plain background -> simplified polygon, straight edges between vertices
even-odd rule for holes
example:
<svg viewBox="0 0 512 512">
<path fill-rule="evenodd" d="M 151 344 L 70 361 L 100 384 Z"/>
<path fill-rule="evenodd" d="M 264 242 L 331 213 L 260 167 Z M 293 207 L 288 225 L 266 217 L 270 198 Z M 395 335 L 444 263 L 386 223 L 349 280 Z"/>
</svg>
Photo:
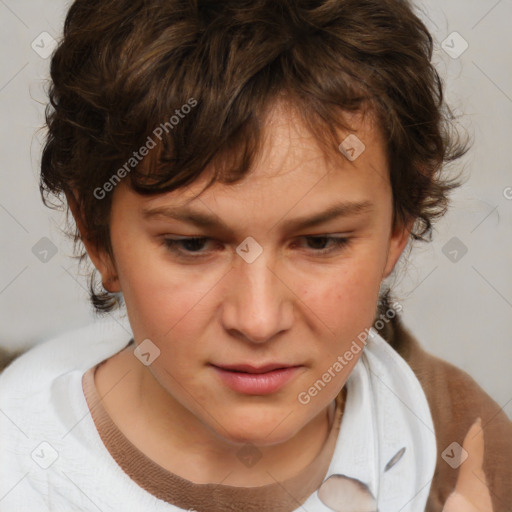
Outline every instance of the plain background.
<svg viewBox="0 0 512 512">
<path fill-rule="evenodd" d="M 474 139 L 472 149 L 453 171 L 463 168 L 468 181 L 452 197 L 452 209 L 436 226 L 432 244 L 415 244 L 406 267 L 400 262 L 395 276 L 396 293 L 403 307 L 404 322 L 427 349 L 468 372 L 503 408 L 512 419 L 512 264 L 512 178 L 510 152 L 512 143 L 512 39 L 510 28 L 512 0 L 435 0 L 418 6 L 420 15 L 436 40 L 434 60 L 445 82 L 447 101 L 461 117 L 459 123 Z M 0 0 L 1 31 L 0 104 L 2 121 L 0 142 L 1 174 L 0 205 L 1 251 L 0 291 L 0 345 L 8 347 L 29 347 L 58 333 L 95 321 L 86 290 L 86 280 L 79 274 L 76 261 L 71 258 L 72 246 L 61 233 L 65 215 L 45 208 L 40 199 L 38 187 L 39 162 L 44 131 L 37 131 L 44 123 L 45 90 L 50 60 L 44 53 L 51 45 L 50 37 L 59 40 L 66 10 L 70 3 L 59 0 Z M 41 260 L 41 248 L 49 251 Z"/>
</svg>

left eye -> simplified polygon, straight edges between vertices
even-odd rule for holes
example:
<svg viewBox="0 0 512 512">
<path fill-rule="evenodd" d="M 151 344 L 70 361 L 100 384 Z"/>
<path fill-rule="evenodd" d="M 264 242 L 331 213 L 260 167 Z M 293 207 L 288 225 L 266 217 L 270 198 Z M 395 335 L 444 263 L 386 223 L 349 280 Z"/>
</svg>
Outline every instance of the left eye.
<svg viewBox="0 0 512 512">
<path fill-rule="evenodd" d="M 338 249 L 342 248 L 349 244 L 349 239 L 344 237 L 319 236 L 308 236 L 303 238 L 306 240 L 313 241 L 313 245 L 318 245 L 318 242 L 324 242 L 319 244 L 320 245 L 324 246 L 326 242 L 331 242 L 331 248 L 318 248 L 313 251 L 315 252 L 326 253 Z"/>
<path fill-rule="evenodd" d="M 165 238 L 164 241 L 166 246 L 170 251 L 178 254 L 187 255 L 197 254 L 199 255 L 204 254 L 208 251 L 203 251 L 202 249 L 208 241 L 212 241 L 212 239 L 205 237 L 188 237 L 179 239 Z M 305 236 L 300 238 L 313 243 L 312 251 L 319 254 L 326 254 L 349 245 L 349 239 L 344 237 L 320 236 Z M 325 248 L 325 245 L 331 242 L 331 248 Z M 318 247 L 319 245 L 323 247 Z"/>
</svg>

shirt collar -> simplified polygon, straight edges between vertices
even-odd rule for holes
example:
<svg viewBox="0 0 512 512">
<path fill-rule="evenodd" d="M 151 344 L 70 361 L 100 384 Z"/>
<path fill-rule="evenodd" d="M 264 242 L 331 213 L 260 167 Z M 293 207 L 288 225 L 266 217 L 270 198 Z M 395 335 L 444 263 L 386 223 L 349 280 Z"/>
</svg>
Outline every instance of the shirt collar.
<svg viewBox="0 0 512 512">
<path fill-rule="evenodd" d="M 340 506 L 339 496 L 356 488 L 374 498 L 379 512 L 413 511 L 424 510 L 436 464 L 437 450 L 433 422 L 426 397 L 420 383 L 407 363 L 372 327 L 360 358 L 353 369 L 347 383 L 347 402 L 333 458 L 321 488 L 311 496 L 309 502 L 313 510 L 350 510 Z"/>
</svg>

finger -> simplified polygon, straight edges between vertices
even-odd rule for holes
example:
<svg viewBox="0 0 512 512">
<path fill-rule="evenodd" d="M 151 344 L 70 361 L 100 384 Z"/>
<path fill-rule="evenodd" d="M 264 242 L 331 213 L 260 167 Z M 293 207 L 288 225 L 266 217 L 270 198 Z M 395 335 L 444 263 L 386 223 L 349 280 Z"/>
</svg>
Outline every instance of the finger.
<svg viewBox="0 0 512 512">
<path fill-rule="evenodd" d="M 461 495 L 478 509 L 484 512 L 492 512 L 492 502 L 485 475 L 483 468 L 485 446 L 484 445 L 484 434 L 481 423 L 481 419 L 479 417 L 468 432 L 463 442 L 463 448 L 467 453 L 468 457 L 460 467 L 459 474 L 456 486 L 455 492 Z"/>
<path fill-rule="evenodd" d="M 457 492 L 453 492 L 449 497 L 444 506 L 441 512 L 489 512 L 485 509 L 483 510 L 475 506 L 470 502 L 462 495 Z"/>
</svg>

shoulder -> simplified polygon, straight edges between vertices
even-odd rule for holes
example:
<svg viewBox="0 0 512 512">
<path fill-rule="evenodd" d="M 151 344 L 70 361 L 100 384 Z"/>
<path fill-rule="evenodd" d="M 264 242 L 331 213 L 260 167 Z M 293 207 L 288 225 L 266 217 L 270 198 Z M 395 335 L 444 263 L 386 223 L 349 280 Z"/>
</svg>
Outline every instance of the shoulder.
<svg viewBox="0 0 512 512">
<path fill-rule="evenodd" d="M 414 336 L 409 332 L 398 317 L 387 333 L 387 340 L 407 362 L 420 382 L 427 398 L 434 423 L 438 451 L 436 471 L 432 484 L 428 510 L 441 510 L 448 496 L 454 490 L 459 468 L 452 468 L 442 456 L 452 452 L 446 450 L 454 443 L 462 446 L 465 436 L 478 417 L 482 419 L 485 447 L 484 469 L 494 501 L 494 512 L 508 511 L 512 503 L 512 423 L 503 410 L 475 381 L 469 374 L 449 363 L 425 351 Z"/>
<path fill-rule="evenodd" d="M 120 350 L 131 341 L 131 332 L 124 326 L 109 321 L 96 323 L 81 329 L 70 331 L 37 345 L 19 357 L 0 374 L 0 469 L 0 496 L 6 496 L 2 503 L 6 510 L 17 510 L 9 507 L 10 502 L 20 504 L 23 500 L 36 506 L 31 500 L 40 500 L 47 494 L 49 485 L 56 489 L 49 479 L 63 478 L 58 471 L 45 471 L 48 467 L 57 461 L 57 466 L 71 460 L 69 454 L 80 447 L 79 437 L 88 422 L 83 420 L 88 410 L 81 384 L 83 372 Z"/>
<path fill-rule="evenodd" d="M 0 374 L 0 404 L 4 413 L 12 412 L 19 414 L 23 412 L 27 415 L 39 409 L 44 413 L 53 410 L 49 405 L 58 402 L 56 383 L 75 374 L 80 378 L 87 369 L 102 361 L 123 348 L 131 340 L 131 332 L 125 324 L 108 321 L 103 321 L 81 328 L 66 332 L 54 338 L 36 345 L 16 359 Z"/>
<path fill-rule="evenodd" d="M 127 323 L 117 323 L 113 321 L 101 321 L 84 327 L 66 332 L 35 346 L 12 361 L 0 375 L 0 393 L 7 395 L 15 389 L 19 391 L 25 390 L 29 391 L 32 385 L 42 386 L 42 384 L 50 382 L 56 377 L 72 370 L 85 370 L 125 346 L 131 338 L 131 332 Z"/>
</svg>

